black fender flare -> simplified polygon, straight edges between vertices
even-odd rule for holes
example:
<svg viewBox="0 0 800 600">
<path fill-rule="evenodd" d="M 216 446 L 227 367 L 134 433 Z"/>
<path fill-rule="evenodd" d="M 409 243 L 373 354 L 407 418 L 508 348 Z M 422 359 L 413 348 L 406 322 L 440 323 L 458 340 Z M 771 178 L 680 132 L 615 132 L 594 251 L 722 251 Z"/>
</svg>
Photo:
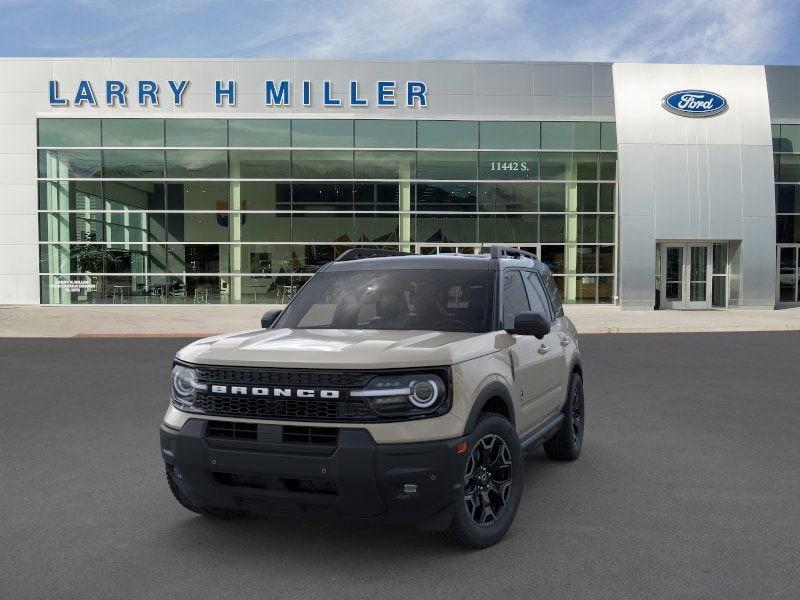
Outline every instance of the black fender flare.
<svg viewBox="0 0 800 600">
<path fill-rule="evenodd" d="M 576 352 L 572 358 L 569 366 L 568 371 L 571 375 L 575 370 L 583 379 L 583 372 L 581 360 L 580 355 Z"/>
<path fill-rule="evenodd" d="M 499 398 L 503 403 L 512 425 L 515 425 L 515 410 L 511 395 L 507 387 L 502 383 L 495 381 L 486 385 L 481 391 L 474 403 L 467 419 L 465 429 L 465 433 L 471 433 L 477 424 L 478 417 L 489 400 L 493 398 Z"/>
<path fill-rule="evenodd" d="M 565 394 L 565 398 L 564 402 L 562 406 L 562 412 L 566 409 L 566 405 L 569 399 L 568 397 L 570 386 L 569 384 L 571 380 L 573 372 L 577 372 L 583 381 L 583 373 L 581 361 L 580 356 L 576 353 L 571 362 L 568 369 L 570 376 Z"/>
</svg>

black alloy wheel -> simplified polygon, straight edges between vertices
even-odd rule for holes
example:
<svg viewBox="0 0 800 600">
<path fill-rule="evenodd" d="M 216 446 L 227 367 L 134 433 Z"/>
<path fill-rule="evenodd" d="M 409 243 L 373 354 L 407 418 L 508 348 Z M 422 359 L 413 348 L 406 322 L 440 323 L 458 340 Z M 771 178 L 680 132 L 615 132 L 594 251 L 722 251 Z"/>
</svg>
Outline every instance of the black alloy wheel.
<svg viewBox="0 0 800 600">
<path fill-rule="evenodd" d="M 580 454 L 584 437 L 586 408 L 585 406 L 582 376 L 575 371 L 571 376 L 569 384 L 568 392 L 562 413 L 563 419 L 559 428 L 553 437 L 544 443 L 544 449 L 547 456 L 551 459 L 569 461 L 577 459 Z"/>
<path fill-rule="evenodd" d="M 467 513 L 475 524 L 481 527 L 493 525 L 502 514 L 507 506 L 513 480 L 511 454 L 507 445 L 498 435 L 491 433 L 481 438 L 474 447 L 468 460 L 464 478 L 464 500 Z"/>
<path fill-rule="evenodd" d="M 584 421 L 583 417 L 584 409 L 582 387 L 573 385 L 570 391 L 571 395 L 570 401 L 571 405 L 571 422 L 574 448 L 580 449 L 582 444 Z"/>
<path fill-rule="evenodd" d="M 461 495 L 455 501 L 450 525 L 443 535 L 448 540 L 470 548 L 485 548 L 499 542 L 511 526 L 521 501 L 524 485 L 523 457 L 517 433 L 510 421 L 501 415 L 492 413 L 481 413 L 469 439 L 468 454 L 465 453 Z"/>
</svg>

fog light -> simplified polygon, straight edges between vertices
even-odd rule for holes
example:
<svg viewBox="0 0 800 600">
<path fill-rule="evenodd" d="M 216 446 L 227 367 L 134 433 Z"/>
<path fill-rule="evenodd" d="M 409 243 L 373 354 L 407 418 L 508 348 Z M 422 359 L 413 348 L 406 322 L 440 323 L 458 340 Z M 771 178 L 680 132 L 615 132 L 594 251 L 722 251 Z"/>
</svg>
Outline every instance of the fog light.
<svg viewBox="0 0 800 600">
<path fill-rule="evenodd" d="M 417 491 L 418 486 L 415 484 L 404 484 L 403 488 L 403 492 L 406 494 L 415 494 Z"/>
</svg>

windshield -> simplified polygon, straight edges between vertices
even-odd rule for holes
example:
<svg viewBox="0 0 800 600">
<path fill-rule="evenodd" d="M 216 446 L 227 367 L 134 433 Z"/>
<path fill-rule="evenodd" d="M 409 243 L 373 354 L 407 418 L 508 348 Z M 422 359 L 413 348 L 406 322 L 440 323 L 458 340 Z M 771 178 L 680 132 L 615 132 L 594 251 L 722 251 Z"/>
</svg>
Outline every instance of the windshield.
<svg viewBox="0 0 800 600">
<path fill-rule="evenodd" d="M 311 278 L 299 292 L 274 326 L 280 328 L 421 330 L 464 332 L 487 332 L 493 328 L 493 272 L 481 270 L 404 270 L 394 269 L 381 271 L 351 271 L 320 273 Z"/>
</svg>

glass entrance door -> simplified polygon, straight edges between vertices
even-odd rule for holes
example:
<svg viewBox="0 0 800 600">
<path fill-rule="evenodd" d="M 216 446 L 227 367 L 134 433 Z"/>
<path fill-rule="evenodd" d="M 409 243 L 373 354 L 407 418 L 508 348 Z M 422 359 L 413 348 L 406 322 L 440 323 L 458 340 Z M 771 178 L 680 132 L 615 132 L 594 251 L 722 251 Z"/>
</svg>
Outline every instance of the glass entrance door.
<svg viewBox="0 0 800 600">
<path fill-rule="evenodd" d="M 777 275 L 776 286 L 777 284 L 776 297 L 779 304 L 795 304 L 798 300 L 798 275 L 800 275 L 800 270 L 798 270 L 798 246 L 794 245 L 779 245 L 777 248 Z"/>
<path fill-rule="evenodd" d="M 709 257 L 710 257 L 710 247 L 707 245 L 688 245 L 689 252 L 688 277 L 688 300 L 686 308 L 693 309 L 709 309 L 711 306 L 711 288 L 710 283 L 711 273 Z"/>
<path fill-rule="evenodd" d="M 662 251 L 663 255 L 662 261 L 664 272 L 662 279 L 663 283 L 663 294 L 662 307 L 666 309 L 683 308 L 684 299 L 683 295 L 684 281 L 684 245 L 665 245 Z"/>
<path fill-rule="evenodd" d="M 661 307 L 667 309 L 711 309 L 711 280 L 712 276 L 711 251 L 711 244 L 699 243 L 664 243 L 661 250 L 662 254 L 662 268 L 661 279 L 663 283 Z"/>
</svg>

